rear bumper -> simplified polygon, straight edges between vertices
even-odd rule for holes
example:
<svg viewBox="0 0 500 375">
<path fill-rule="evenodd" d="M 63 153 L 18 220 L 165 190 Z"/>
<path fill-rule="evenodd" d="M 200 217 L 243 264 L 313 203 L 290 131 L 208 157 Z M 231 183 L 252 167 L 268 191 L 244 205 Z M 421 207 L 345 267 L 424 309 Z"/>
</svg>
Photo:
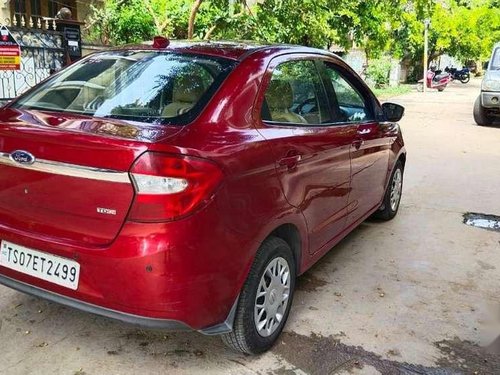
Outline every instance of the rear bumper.
<svg viewBox="0 0 500 375">
<path fill-rule="evenodd" d="M 185 220 L 166 223 L 125 223 L 119 235 L 111 245 L 100 248 L 56 242 L 0 227 L 0 239 L 39 251 L 74 260 L 80 264 L 80 280 L 76 291 L 0 266 L 0 283 L 12 288 L 82 310 L 130 323 L 153 328 L 180 330 L 192 329 L 207 334 L 217 334 L 230 331 L 232 324 L 231 315 L 252 260 L 257 244 L 254 239 L 247 239 L 239 233 L 233 233 L 228 225 L 221 219 L 216 205 L 212 204 Z"/>
<path fill-rule="evenodd" d="M 168 319 L 158 319 L 135 315 L 109 309 L 81 301 L 61 295 L 6 277 L 0 275 L 0 284 L 23 293 L 39 297 L 66 306 L 126 323 L 146 328 L 173 331 L 190 331 L 193 329 L 184 323 L 179 321 Z M 199 330 L 199 332 L 208 335 L 216 335 L 231 332 L 237 305 L 237 300 L 236 300 L 227 317 L 223 323 Z"/>
<path fill-rule="evenodd" d="M 168 330 L 181 331 L 191 330 L 191 328 L 181 322 L 175 320 L 150 318 L 126 313 L 109 309 L 81 301 L 51 292 L 10 278 L 0 275 L 0 284 L 21 292 L 38 297 L 73 308 L 109 318 L 122 321 L 131 324 L 149 328 L 164 329 Z"/>
</svg>

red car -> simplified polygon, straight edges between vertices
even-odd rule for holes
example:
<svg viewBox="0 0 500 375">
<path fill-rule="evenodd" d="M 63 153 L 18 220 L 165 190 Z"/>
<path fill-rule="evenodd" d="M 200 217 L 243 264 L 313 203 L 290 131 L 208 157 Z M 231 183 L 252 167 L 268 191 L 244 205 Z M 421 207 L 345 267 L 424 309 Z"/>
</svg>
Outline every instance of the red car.
<svg viewBox="0 0 500 375">
<path fill-rule="evenodd" d="M 191 329 L 210 335 L 221 334 L 226 344 L 245 353 L 259 353 L 271 347 L 282 330 L 291 307 L 296 277 L 303 273 L 359 224 L 372 215 L 388 220 L 396 215 L 400 201 L 406 153 L 398 124 L 405 109 L 395 104 L 381 105 L 369 89 L 345 62 L 327 51 L 296 46 L 225 43 L 171 43 L 158 37 L 154 44 L 133 46 L 91 55 L 56 74 L 0 110 L 0 283 L 16 290 L 110 318 L 154 328 L 178 330 Z"/>
</svg>

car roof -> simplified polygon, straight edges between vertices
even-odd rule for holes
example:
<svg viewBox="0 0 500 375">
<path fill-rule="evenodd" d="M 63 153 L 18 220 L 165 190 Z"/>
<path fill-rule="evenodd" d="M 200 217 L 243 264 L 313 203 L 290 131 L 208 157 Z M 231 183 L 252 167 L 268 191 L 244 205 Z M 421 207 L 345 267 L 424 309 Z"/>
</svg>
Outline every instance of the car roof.
<svg viewBox="0 0 500 375">
<path fill-rule="evenodd" d="M 265 51 L 277 53 L 285 50 L 290 52 L 323 54 L 331 56 L 334 55 L 327 51 L 303 46 L 283 44 L 268 44 L 251 41 L 200 41 L 172 40 L 166 48 L 155 48 L 152 41 L 145 42 L 137 44 L 122 46 L 113 50 L 161 50 L 182 53 L 189 53 L 206 55 L 223 57 L 235 60 L 242 60 L 253 53 L 259 51 Z"/>
</svg>

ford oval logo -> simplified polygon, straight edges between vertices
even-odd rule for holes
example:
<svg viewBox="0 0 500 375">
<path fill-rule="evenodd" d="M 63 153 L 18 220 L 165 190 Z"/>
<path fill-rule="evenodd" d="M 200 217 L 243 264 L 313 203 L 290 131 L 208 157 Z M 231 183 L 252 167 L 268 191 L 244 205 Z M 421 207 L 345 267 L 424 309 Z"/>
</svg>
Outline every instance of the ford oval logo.
<svg viewBox="0 0 500 375">
<path fill-rule="evenodd" d="M 20 150 L 15 150 L 17 151 L 13 151 L 10 155 L 11 160 L 20 164 L 30 165 L 34 163 L 36 159 L 32 154 L 26 151 Z"/>
</svg>

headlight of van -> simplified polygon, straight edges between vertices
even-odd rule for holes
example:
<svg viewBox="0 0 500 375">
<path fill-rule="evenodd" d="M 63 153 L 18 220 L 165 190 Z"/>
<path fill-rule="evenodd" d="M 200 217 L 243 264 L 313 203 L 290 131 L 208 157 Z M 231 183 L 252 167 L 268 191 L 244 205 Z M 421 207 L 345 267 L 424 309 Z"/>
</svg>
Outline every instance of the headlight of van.
<svg viewBox="0 0 500 375">
<path fill-rule="evenodd" d="M 482 91 L 500 91 L 500 80 L 488 79 L 484 79 L 486 80 L 483 80 L 481 88 Z"/>
</svg>

